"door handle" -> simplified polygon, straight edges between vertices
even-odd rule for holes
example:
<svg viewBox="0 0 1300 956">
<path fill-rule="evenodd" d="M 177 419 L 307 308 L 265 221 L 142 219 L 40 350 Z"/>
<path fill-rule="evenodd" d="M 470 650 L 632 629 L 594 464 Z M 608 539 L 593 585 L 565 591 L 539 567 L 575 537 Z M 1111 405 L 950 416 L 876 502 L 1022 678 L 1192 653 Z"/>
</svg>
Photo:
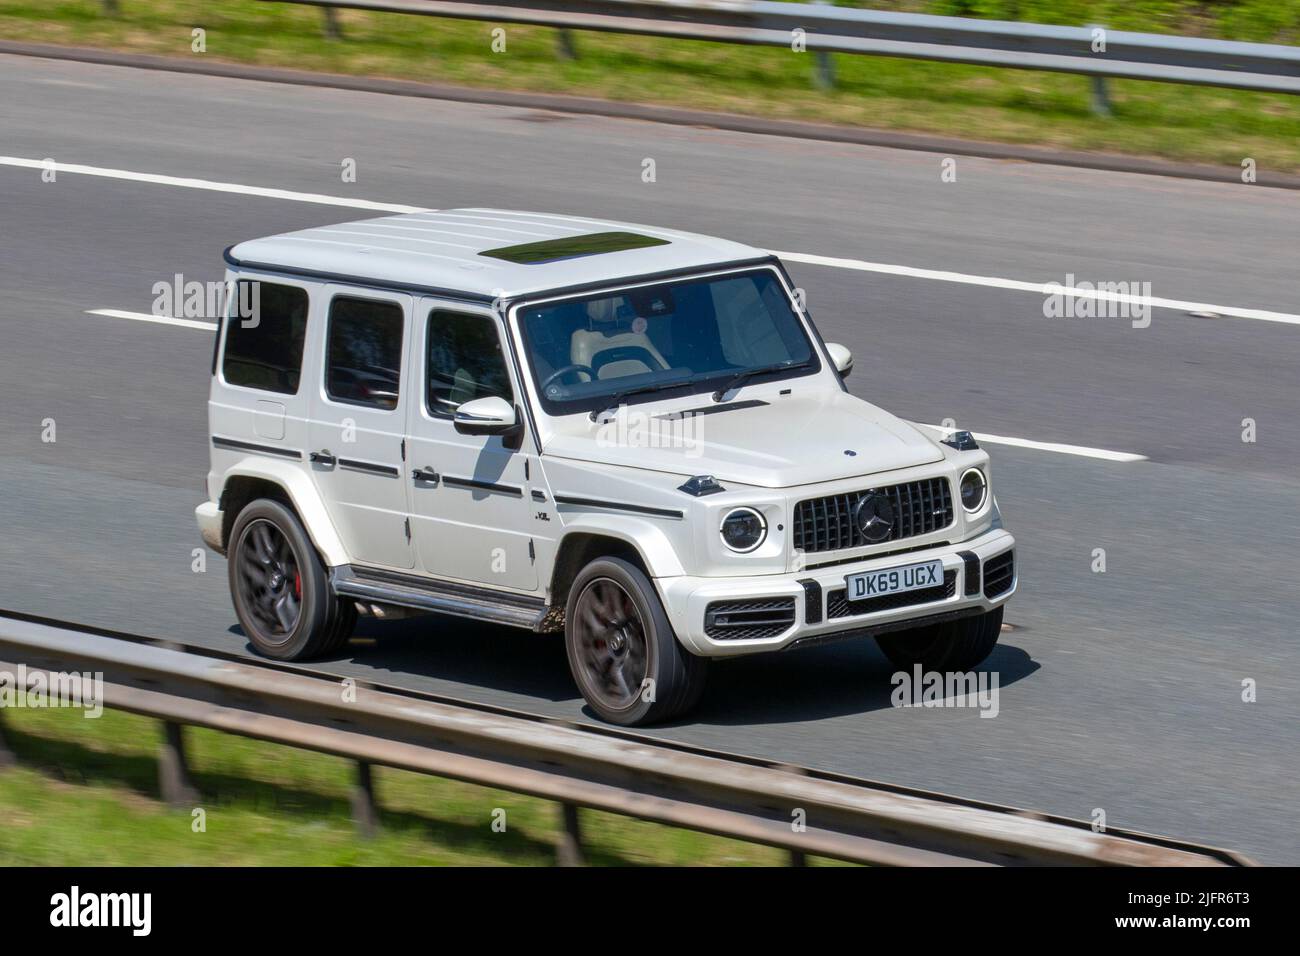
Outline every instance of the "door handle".
<svg viewBox="0 0 1300 956">
<path fill-rule="evenodd" d="M 433 469 L 429 467 L 423 467 L 412 471 L 412 479 L 418 482 L 428 482 L 436 484 L 440 479 L 438 473 Z"/>
<path fill-rule="evenodd" d="M 318 463 L 330 467 L 334 467 L 337 463 L 337 458 L 326 449 L 319 452 L 311 452 L 308 457 L 311 462 Z"/>
</svg>

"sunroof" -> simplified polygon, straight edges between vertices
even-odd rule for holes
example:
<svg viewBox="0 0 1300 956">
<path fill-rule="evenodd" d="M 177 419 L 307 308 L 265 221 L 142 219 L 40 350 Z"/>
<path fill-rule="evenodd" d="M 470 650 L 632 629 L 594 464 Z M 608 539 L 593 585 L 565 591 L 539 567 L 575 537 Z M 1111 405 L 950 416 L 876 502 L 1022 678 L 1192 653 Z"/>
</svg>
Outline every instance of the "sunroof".
<svg viewBox="0 0 1300 956">
<path fill-rule="evenodd" d="M 482 251 L 480 255 L 519 264 L 541 264 L 567 259 L 669 244 L 667 240 L 633 233 L 616 231 L 589 234 L 517 245 Z"/>
</svg>

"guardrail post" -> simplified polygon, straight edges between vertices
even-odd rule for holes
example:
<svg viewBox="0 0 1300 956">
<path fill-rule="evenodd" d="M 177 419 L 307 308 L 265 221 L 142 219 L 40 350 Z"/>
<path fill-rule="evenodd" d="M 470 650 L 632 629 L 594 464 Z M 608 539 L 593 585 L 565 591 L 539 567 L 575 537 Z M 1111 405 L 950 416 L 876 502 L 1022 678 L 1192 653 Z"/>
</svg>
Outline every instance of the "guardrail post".
<svg viewBox="0 0 1300 956">
<path fill-rule="evenodd" d="M 1091 75 L 1091 110 L 1096 116 L 1108 117 L 1112 115 L 1112 109 L 1105 77 L 1098 75 Z"/>
<path fill-rule="evenodd" d="M 562 827 L 557 848 L 557 861 L 560 866 L 581 866 L 585 863 L 582 852 L 580 823 L 577 806 L 569 803 L 561 803 Z"/>
<path fill-rule="evenodd" d="M 1112 110 L 1105 76 L 1093 73 L 1090 77 L 1090 109 L 1095 116 L 1108 117 L 1112 115 Z M 1089 24 L 1085 29 L 1090 33 L 1092 40 L 1091 50 L 1094 55 L 1100 55 L 1104 57 L 1106 53 L 1106 28 L 1099 24 Z"/>
<path fill-rule="evenodd" d="M 815 74 L 815 83 L 818 88 L 824 90 L 830 90 L 835 88 L 835 80 L 834 65 L 830 54 L 824 51 L 817 51 L 816 55 Z"/>
<path fill-rule="evenodd" d="M 559 58 L 567 60 L 576 60 L 578 56 L 576 45 L 572 31 L 563 28 L 557 29 L 557 51 Z"/>
<path fill-rule="evenodd" d="M 793 867 L 806 867 L 808 864 L 806 854 L 801 850 L 793 849 L 789 851 L 789 865 Z"/>
<path fill-rule="evenodd" d="M 343 35 L 341 25 L 338 19 L 336 10 L 332 7 L 325 6 L 321 8 L 323 17 L 323 33 L 326 39 L 341 39 Z"/>
<path fill-rule="evenodd" d="M 378 824 L 378 812 L 375 794 L 371 763 L 359 760 L 356 765 L 357 775 L 351 798 L 352 816 L 355 825 L 363 838 L 369 838 L 376 832 Z"/>
<path fill-rule="evenodd" d="M 184 726 L 165 720 L 163 741 L 159 756 L 159 782 L 162 799 L 171 806 L 178 807 L 193 806 L 198 800 L 198 791 L 192 782 L 184 745 Z"/>
<path fill-rule="evenodd" d="M 829 90 L 835 88 L 835 79 L 834 64 L 829 52 L 818 50 L 814 52 L 815 62 L 814 82 L 818 89 Z M 824 6 L 829 5 L 829 0 L 813 0 L 813 5 Z"/>
<path fill-rule="evenodd" d="M 119 6 L 117 0 L 102 0 L 102 4 L 105 15 L 110 16 L 116 16 L 119 12 Z"/>
<path fill-rule="evenodd" d="M 0 707 L 0 769 L 11 766 L 16 762 L 16 758 L 12 751 L 8 748 L 4 734 L 3 709 Z"/>
</svg>

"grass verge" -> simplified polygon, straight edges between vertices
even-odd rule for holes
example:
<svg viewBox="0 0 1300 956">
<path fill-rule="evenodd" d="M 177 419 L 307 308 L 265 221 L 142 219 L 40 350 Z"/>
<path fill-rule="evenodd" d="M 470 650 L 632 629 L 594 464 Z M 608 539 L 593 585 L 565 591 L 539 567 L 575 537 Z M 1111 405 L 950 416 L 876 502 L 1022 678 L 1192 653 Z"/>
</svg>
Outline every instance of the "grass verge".
<svg viewBox="0 0 1300 956">
<path fill-rule="evenodd" d="M 349 797 L 355 768 L 351 761 L 201 729 L 187 730 L 188 752 L 200 799 L 195 808 L 173 809 L 158 800 L 156 755 L 162 727 L 157 721 L 111 710 L 93 720 L 74 709 L 5 709 L 4 736 L 19 762 L 0 774 L 0 865 L 201 865 L 280 866 L 321 865 L 553 865 L 560 809 L 552 802 L 404 771 L 374 768 L 375 785 L 381 810 L 378 834 L 361 840 L 351 822 Z M 581 813 L 585 859 L 593 865 L 783 865 L 788 859 L 782 851 L 584 809 Z M 205 832 L 194 832 L 194 809 L 204 810 Z M 495 811 L 504 811 L 505 832 L 493 831 Z"/>
<path fill-rule="evenodd" d="M 576 35 L 577 59 L 559 58 L 554 29 L 506 26 L 504 52 L 492 52 L 494 24 L 342 10 L 343 39 L 325 39 L 319 9 L 251 0 L 229 0 L 218 5 L 194 0 L 120 0 L 118 16 L 107 17 L 99 0 L 0 0 L 0 38 L 91 46 L 175 56 L 203 56 L 232 62 L 503 89 L 567 93 L 762 116 L 921 132 L 1021 144 L 1144 155 L 1236 166 L 1251 157 L 1262 171 L 1300 172 L 1300 106 L 1296 97 L 1133 81 L 1110 82 L 1114 115 L 1106 119 L 1091 114 L 1086 77 L 848 55 L 835 56 L 836 90 L 820 91 L 813 86 L 814 58 L 782 49 L 587 33 Z M 205 29 L 206 52 L 192 53 L 193 29 Z M 1156 19 L 1153 29 L 1169 28 L 1169 22 Z M 1116 26 L 1141 27 L 1126 20 Z"/>
</svg>

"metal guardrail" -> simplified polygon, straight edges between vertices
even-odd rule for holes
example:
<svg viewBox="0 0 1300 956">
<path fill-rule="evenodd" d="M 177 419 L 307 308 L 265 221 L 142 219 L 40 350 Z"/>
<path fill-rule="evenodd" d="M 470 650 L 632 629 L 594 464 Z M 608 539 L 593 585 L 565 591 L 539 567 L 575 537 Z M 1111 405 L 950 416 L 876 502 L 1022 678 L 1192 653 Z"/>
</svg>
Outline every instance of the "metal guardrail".
<svg viewBox="0 0 1300 956">
<path fill-rule="evenodd" d="M 888 12 L 766 0 L 401 0 L 263 0 L 272 3 L 298 3 L 324 8 L 327 35 L 342 36 L 334 11 L 343 8 L 475 20 L 791 48 L 798 30 L 809 51 L 817 53 L 853 53 L 1088 75 L 1098 80 L 1122 78 L 1300 94 L 1300 47 L 1118 31 L 1092 26 L 1075 27 Z M 566 39 L 561 48 L 571 53 L 573 45 Z"/>
<path fill-rule="evenodd" d="M 166 800 L 192 807 L 198 799 L 187 772 L 182 727 L 198 726 L 354 759 L 358 768 L 353 815 L 365 830 L 377 820 L 370 768 L 378 764 L 557 800 L 562 806 L 561 862 L 581 862 L 580 806 L 787 849 L 796 864 L 811 854 L 876 865 L 1080 865 L 1192 866 L 1245 865 L 1249 862 L 1227 851 L 1125 831 L 1094 832 L 1086 823 L 670 743 L 618 730 L 566 722 L 357 682 L 353 701 L 340 691 L 342 682 L 304 669 L 21 616 L 0 617 L 0 667 L 25 666 L 27 674 L 103 673 L 103 705 L 161 719 L 166 727 L 160 758 L 160 785 Z"/>
</svg>

